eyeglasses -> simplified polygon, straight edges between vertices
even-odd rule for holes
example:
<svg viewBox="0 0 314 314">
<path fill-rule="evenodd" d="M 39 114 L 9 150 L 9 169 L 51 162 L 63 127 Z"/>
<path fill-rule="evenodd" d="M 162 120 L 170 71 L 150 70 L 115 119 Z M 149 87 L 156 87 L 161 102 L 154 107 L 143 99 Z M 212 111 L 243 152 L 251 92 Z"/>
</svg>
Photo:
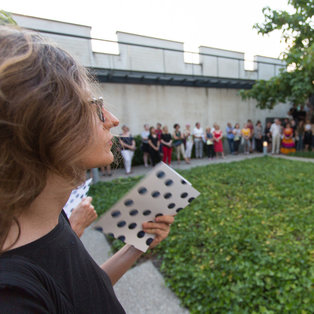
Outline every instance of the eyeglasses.
<svg viewBox="0 0 314 314">
<path fill-rule="evenodd" d="M 97 98 L 99 99 L 93 98 L 91 101 L 91 103 L 96 105 L 96 111 L 97 115 L 102 123 L 103 123 L 105 122 L 105 118 L 103 112 L 103 101 L 102 97 Z"/>
</svg>

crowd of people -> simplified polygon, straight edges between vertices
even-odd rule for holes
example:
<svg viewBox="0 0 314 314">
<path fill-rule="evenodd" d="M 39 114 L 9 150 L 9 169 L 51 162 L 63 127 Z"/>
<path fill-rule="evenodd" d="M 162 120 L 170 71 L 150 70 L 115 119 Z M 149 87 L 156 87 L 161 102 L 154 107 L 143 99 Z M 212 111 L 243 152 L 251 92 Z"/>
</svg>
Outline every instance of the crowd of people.
<svg viewBox="0 0 314 314">
<path fill-rule="evenodd" d="M 218 124 L 214 123 L 213 127 L 202 128 L 200 122 L 196 122 L 193 130 L 188 123 L 183 131 L 178 123 L 174 123 L 172 132 L 169 131 L 168 126 L 157 123 L 156 128 L 144 123 L 144 129 L 141 133 L 141 150 L 143 154 L 144 167 L 149 167 L 149 162 L 153 166 L 162 160 L 170 166 L 173 150 L 179 165 L 182 159 L 189 164 L 191 160 L 193 145 L 195 150 L 195 158 L 203 158 L 204 153 L 209 160 L 217 157 L 224 158 L 223 136 L 227 141 L 229 150 L 228 151 L 231 155 L 236 155 L 243 151 L 244 154 L 249 154 L 254 152 L 261 153 L 264 151 L 263 146 L 267 145 L 267 152 L 274 154 L 287 154 L 297 151 L 308 151 L 314 147 L 314 124 L 303 114 L 295 117 L 299 119 L 288 118 L 282 119 L 275 119 L 264 127 L 259 119 L 254 126 L 251 119 L 247 120 L 241 129 L 239 122 L 234 124 L 228 122 L 226 126 L 225 132 L 223 132 Z M 132 158 L 136 149 L 135 142 L 128 127 L 124 125 L 122 128 L 122 133 L 119 137 L 120 148 L 127 174 L 131 173 Z"/>
</svg>

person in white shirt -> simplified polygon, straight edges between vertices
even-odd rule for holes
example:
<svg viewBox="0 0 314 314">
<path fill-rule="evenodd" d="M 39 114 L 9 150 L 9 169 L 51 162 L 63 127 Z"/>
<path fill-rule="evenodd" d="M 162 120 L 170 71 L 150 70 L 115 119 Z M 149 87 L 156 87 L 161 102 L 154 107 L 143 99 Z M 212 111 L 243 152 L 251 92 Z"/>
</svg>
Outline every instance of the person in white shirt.
<svg viewBox="0 0 314 314">
<path fill-rule="evenodd" d="M 184 131 L 184 137 L 186 141 L 186 149 L 185 153 L 186 157 L 190 162 L 191 158 L 191 157 L 193 145 L 193 137 L 190 128 L 190 124 L 188 124 L 187 123 L 186 128 Z"/>
<path fill-rule="evenodd" d="M 148 162 L 150 158 L 149 153 L 149 149 L 148 138 L 150 133 L 149 132 L 149 126 L 148 124 L 144 124 L 144 130 L 141 134 L 142 144 L 141 148 L 143 153 L 144 166 L 147 168 L 148 166 Z"/>
<path fill-rule="evenodd" d="M 271 125 L 270 132 L 272 135 L 272 154 L 279 154 L 280 149 L 281 135 L 281 124 L 279 119 L 275 119 L 274 123 Z"/>
<path fill-rule="evenodd" d="M 200 126 L 200 124 L 201 123 L 197 122 L 193 131 L 193 135 L 195 146 L 195 157 L 198 158 L 202 158 L 203 156 L 203 140 L 204 134 L 203 130 Z"/>
</svg>

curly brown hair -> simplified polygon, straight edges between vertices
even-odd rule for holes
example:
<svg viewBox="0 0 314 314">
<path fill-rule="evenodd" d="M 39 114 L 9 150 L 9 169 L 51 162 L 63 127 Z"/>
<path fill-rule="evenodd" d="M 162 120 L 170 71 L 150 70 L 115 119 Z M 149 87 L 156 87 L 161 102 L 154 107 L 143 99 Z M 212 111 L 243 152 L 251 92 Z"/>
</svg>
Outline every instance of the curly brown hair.
<svg viewBox="0 0 314 314">
<path fill-rule="evenodd" d="M 0 254 L 3 250 L 3 246 L 10 228 L 21 212 L 25 210 L 42 191 L 46 184 L 48 171 L 63 177 L 76 186 L 85 179 L 85 171 L 79 164 L 80 157 L 92 139 L 92 135 L 96 109 L 90 103 L 91 95 L 90 80 L 85 69 L 79 65 L 70 55 L 38 34 L 15 27 L 0 26 Z"/>
</svg>

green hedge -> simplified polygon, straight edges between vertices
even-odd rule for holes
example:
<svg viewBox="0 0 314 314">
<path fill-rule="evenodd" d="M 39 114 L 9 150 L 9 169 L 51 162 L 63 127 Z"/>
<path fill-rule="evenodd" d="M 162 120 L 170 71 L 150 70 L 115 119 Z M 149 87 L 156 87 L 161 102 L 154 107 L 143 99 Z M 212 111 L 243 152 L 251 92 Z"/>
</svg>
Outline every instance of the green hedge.
<svg viewBox="0 0 314 314">
<path fill-rule="evenodd" d="M 187 208 L 178 214 L 170 235 L 155 251 L 162 263 L 161 268 L 167 284 L 181 300 L 182 304 L 188 308 L 191 313 L 313 313 L 314 298 L 311 288 L 313 281 L 313 227 L 314 223 L 313 186 L 313 164 L 264 157 L 226 164 L 219 164 L 196 168 L 181 172 L 202 194 Z M 136 183 L 140 178 L 131 178 L 110 183 L 99 183 L 91 189 L 96 209 L 100 212 L 108 208 Z"/>
</svg>

